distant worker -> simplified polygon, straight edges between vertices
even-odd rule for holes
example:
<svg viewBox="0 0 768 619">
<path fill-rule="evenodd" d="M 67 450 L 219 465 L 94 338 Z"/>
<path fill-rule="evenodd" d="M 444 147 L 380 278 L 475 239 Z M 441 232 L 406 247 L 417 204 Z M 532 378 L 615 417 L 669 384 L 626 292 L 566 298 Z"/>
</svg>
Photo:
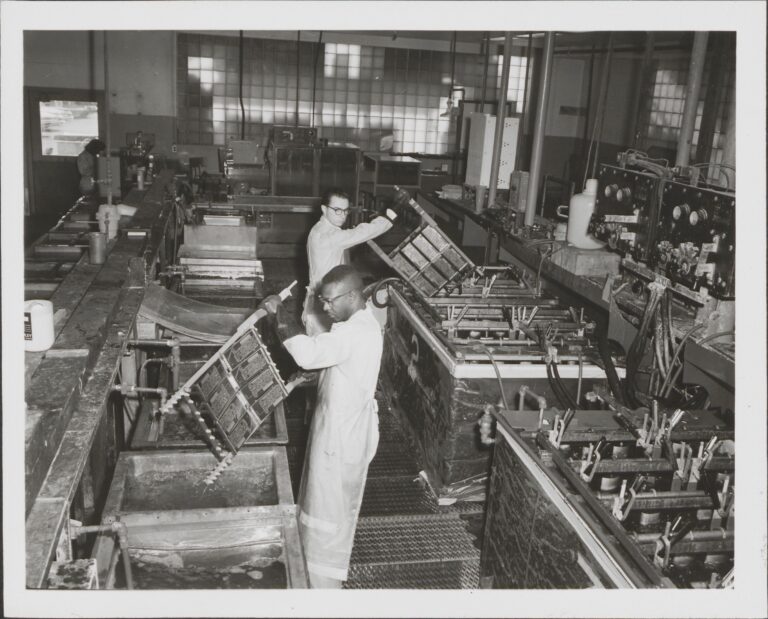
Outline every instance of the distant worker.
<svg viewBox="0 0 768 619">
<path fill-rule="evenodd" d="M 348 195 L 339 189 L 330 189 L 324 194 L 321 206 L 322 216 L 310 231 L 307 243 L 307 250 L 309 266 L 309 282 L 302 315 L 302 319 L 308 335 L 315 335 L 330 329 L 330 322 L 327 316 L 321 312 L 316 302 L 316 295 L 320 281 L 333 267 L 343 264 L 349 264 L 349 249 L 381 235 L 391 228 L 394 220 L 398 216 L 390 209 L 386 209 L 386 216 L 378 216 L 368 223 L 362 223 L 351 229 L 342 229 L 348 214 L 350 203 Z"/>
<path fill-rule="evenodd" d="M 375 454 L 379 439 L 377 407 L 375 393 L 382 355 L 383 339 L 380 327 L 363 297 L 363 280 L 352 266 L 340 265 L 331 269 L 322 279 L 318 288 L 318 300 L 334 323 L 329 331 L 311 337 L 302 333 L 299 325 L 275 295 L 266 298 L 260 305 L 276 316 L 278 336 L 299 366 L 306 369 L 320 369 L 317 404 L 312 422 L 299 495 L 299 526 L 312 588 L 340 588 L 347 575 L 355 531 L 369 464 Z"/>
<path fill-rule="evenodd" d="M 97 193 L 97 186 L 96 182 L 97 170 L 97 155 L 106 149 L 105 143 L 98 139 L 91 139 L 77 158 L 77 168 L 80 175 L 79 187 L 80 191 L 83 195 L 93 195 Z"/>
</svg>

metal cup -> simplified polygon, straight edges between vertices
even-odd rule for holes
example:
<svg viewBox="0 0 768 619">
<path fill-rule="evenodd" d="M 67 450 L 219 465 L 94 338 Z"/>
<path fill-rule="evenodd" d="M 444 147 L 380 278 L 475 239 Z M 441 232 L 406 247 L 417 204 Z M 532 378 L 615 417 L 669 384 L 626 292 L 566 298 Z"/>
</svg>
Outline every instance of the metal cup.
<svg viewBox="0 0 768 619">
<path fill-rule="evenodd" d="M 91 232 L 89 235 L 89 258 L 91 264 L 104 264 L 106 256 L 107 234 L 102 232 Z"/>
</svg>

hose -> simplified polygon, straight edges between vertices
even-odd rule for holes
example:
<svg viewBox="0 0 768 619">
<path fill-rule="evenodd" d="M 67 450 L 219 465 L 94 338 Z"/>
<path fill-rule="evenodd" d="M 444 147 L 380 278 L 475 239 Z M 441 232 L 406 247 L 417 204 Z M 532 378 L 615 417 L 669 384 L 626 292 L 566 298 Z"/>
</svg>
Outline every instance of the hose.
<svg viewBox="0 0 768 619">
<path fill-rule="evenodd" d="M 505 393 L 501 376 L 496 360 L 490 350 L 483 344 L 479 343 L 476 348 L 484 352 L 489 358 L 492 364 L 497 377 L 502 402 L 504 406 L 505 410 L 511 410 L 508 404 Z"/>
<path fill-rule="evenodd" d="M 391 284 L 400 283 L 404 281 L 398 277 L 389 277 L 380 280 L 369 285 L 364 288 L 363 293 L 366 298 L 369 298 L 374 306 L 380 309 L 388 306 L 389 305 L 388 301 L 382 304 L 377 301 L 378 294 L 384 286 Z"/>
<path fill-rule="evenodd" d="M 662 295 L 663 290 L 652 284 L 650 288 L 650 296 L 645 308 L 641 322 L 634 340 L 627 355 L 627 378 L 625 382 L 625 394 L 628 405 L 634 408 L 644 405 L 638 398 L 637 388 L 635 382 L 636 377 L 648 340 L 648 331 L 651 324 L 656 315 L 656 311 Z"/>
<path fill-rule="evenodd" d="M 547 377 L 551 388 L 554 394 L 560 405 L 564 409 L 570 408 L 567 395 L 560 391 L 559 385 L 556 382 L 552 371 L 551 364 L 547 363 L 546 366 Z"/>
<path fill-rule="evenodd" d="M 704 323 L 697 323 L 692 326 L 684 335 L 677 346 L 669 367 L 669 370 L 661 387 L 661 393 L 664 394 L 669 384 L 674 384 L 674 381 L 682 369 L 682 362 L 673 376 L 673 367 L 687 341 L 695 331 L 705 326 Z"/>
<path fill-rule="evenodd" d="M 604 329 L 598 329 L 597 334 L 597 339 L 598 349 L 604 368 L 610 391 L 614 397 L 618 400 L 620 404 L 624 405 L 624 397 L 620 381 L 610 350 L 608 339 Z"/>
<path fill-rule="evenodd" d="M 578 405 L 576 401 L 563 382 L 559 374 L 559 370 L 557 364 L 553 360 L 551 363 L 552 371 L 555 381 L 565 398 L 568 403 L 568 408 L 577 409 Z"/>
</svg>

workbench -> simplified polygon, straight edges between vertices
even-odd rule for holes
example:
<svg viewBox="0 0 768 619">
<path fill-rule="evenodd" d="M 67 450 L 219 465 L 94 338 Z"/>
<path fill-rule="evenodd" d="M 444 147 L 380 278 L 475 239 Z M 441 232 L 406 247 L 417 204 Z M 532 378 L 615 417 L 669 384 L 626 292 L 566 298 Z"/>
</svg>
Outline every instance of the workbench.
<svg viewBox="0 0 768 619">
<path fill-rule="evenodd" d="M 120 447 L 120 415 L 109 409 L 108 402 L 128 336 L 132 328 L 148 282 L 155 278 L 156 268 L 164 269 L 171 252 L 172 200 L 168 199 L 167 187 L 173 182 L 172 171 L 162 171 L 148 190 L 132 190 L 122 202 L 138 208 L 132 219 L 109 244 L 106 261 L 100 265 L 91 265 L 86 251 L 50 296 L 56 317 L 54 345 L 44 353 L 25 353 L 25 392 L 26 406 L 25 451 L 26 581 L 28 588 L 44 587 L 49 567 L 55 559 L 60 532 L 68 523 L 74 502 L 79 517 L 87 524 L 95 523 Z"/>
</svg>

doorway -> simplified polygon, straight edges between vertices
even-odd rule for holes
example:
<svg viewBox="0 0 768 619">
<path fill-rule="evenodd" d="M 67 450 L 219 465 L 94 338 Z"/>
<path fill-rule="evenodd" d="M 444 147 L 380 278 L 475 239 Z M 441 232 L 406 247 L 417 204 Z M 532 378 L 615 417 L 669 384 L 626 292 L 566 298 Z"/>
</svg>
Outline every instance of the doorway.
<svg viewBox="0 0 768 619">
<path fill-rule="evenodd" d="M 77 157 L 89 140 L 103 135 L 105 126 L 103 91 L 94 92 L 85 90 L 25 88 L 25 129 L 25 246 L 50 229 L 62 215 L 73 205 L 80 195 L 78 187 L 79 177 L 76 164 Z"/>
</svg>

